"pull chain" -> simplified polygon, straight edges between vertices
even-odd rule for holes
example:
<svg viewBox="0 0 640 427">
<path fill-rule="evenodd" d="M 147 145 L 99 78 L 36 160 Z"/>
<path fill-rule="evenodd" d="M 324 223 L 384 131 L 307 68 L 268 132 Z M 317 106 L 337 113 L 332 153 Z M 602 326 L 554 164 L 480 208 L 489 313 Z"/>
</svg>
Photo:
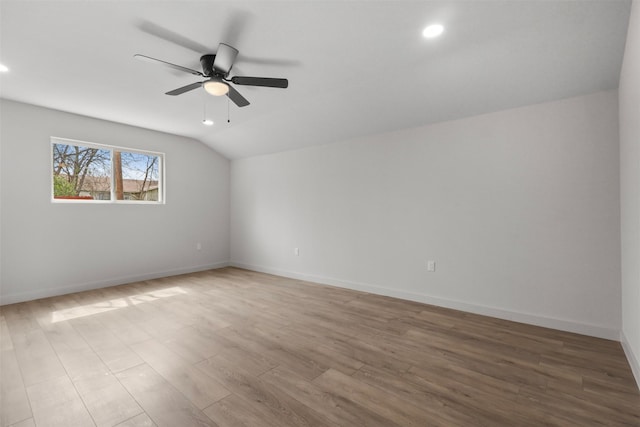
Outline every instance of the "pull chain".
<svg viewBox="0 0 640 427">
<path fill-rule="evenodd" d="M 203 99 L 203 118 L 202 123 L 207 126 L 211 126 L 215 123 L 211 119 L 207 117 L 207 98 L 205 94 L 205 96 Z"/>
<path fill-rule="evenodd" d="M 230 100 L 228 96 L 227 99 L 227 108 L 228 118 L 227 122 L 230 123 Z"/>
</svg>

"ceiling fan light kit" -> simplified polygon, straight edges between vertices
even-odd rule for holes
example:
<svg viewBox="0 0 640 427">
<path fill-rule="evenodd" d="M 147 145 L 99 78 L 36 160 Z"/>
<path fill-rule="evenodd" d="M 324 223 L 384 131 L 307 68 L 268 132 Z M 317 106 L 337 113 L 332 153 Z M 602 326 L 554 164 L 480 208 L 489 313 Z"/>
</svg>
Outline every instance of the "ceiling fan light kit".
<svg viewBox="0 0 640 427">
<path fill-rule="evenodd" d="M 133 55 L 137 59 L 158 63 L 179 71 L 206 78 L 205 82 L 197 82 L 166 92 L 167 95 L 174 96 L 202 87 L 210 94 L 216 96 L 225 95 L 240 108 L 251 104 L 242 95 L 229 84 L 281 88 L 288 88 L 288 80 L 280 78 L 252 77 L 234 76 L 229 78 L 230 72 L 238 54 L 238 50 L 224 43 L 220 43 L 216 54 L 206 54 L 201 56 L 200 61 L 202 68 L 202 72 L 154 58 L 139 54 Z"/>
<path fill-rule="evenodd" d="M 203 84 L 205 91 L 214 96 L 221 96 L 226 95 L 229 91 L 229 85 L 220 78 L 214 77 L 209 80 L 205 81 Z"/>
</svg>

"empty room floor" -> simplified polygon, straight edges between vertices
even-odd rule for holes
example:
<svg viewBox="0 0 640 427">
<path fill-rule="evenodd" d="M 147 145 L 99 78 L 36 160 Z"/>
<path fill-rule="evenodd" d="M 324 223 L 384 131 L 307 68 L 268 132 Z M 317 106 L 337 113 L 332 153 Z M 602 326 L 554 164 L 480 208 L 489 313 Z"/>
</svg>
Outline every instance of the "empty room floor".
<svg viewBox="0 0 640 427">
<path fill-rule="evenodd" d="M 1 426 L 9 426 L 347 426 L 640 426 L 640 395 L 619 343 L 396 299 L 231 268 L 225 268 L 4 306 L 0 308 L 1 370 Z"/>
</svg>

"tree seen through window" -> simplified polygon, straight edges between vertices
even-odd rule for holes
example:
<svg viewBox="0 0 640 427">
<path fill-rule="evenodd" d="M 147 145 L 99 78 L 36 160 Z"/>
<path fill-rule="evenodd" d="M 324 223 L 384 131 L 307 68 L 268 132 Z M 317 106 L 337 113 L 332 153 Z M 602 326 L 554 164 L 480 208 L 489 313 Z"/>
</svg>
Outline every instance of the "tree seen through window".
<svg viewBox="0 0 640 427">
<path fill-rule="evenodd" d="M 161 154 L 127 151 L 114 148 L 77 145 L 64 142 L 53 142 L 53 199 L 103 200 L 161 201 L 160 183 L 161 163 Z"/>
</svg>

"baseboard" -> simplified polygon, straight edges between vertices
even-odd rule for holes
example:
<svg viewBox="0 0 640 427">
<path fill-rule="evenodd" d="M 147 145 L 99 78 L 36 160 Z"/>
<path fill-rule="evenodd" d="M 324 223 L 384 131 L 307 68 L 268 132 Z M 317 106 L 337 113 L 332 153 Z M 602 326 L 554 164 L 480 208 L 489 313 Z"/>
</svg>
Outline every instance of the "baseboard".
<svg viewBox="0 0 640 427">
<path fill-rule="evenodd" d="M 638 387 L 640 390 L 640 362 L 634 353 L 629 342 L 624 333 L 624 331 L 620 331 L 620 341 L 634 376 Z"/>
<path fill-rule="evenodd" d="M 576 322 L 568 320 L 546 317 L 528 313 L 517 312 L 499 308 L 480 305 L 462 301 L 453 300 L 425 294 L 421 294 L 400 290 L 387 288 L 369 284 L 347 281 L 339 279 L 325 277 L 255 265 L 240 263 L 232 261 L 230 266 L 291 278 L 355 290 L 429 304 L 468 312 L 523 323 L 590 336 L 618 341 L 620 336 L 619 330 L 595 325 Z"/>
<path fill-rule="evenodd" d="M 215 263 L 154 272 L 128 276 L 124 276 L 102 280 L 56 288 L 40 289 L 36 291 L 4 295 L 0 296 L 0 305 L 4 305 L 44 298 L 63 295 L 78 292 L 120 285 L 135 282 L 160 278 L 226 267 L 230 264 L 227 261 Z"/>
</svg>

